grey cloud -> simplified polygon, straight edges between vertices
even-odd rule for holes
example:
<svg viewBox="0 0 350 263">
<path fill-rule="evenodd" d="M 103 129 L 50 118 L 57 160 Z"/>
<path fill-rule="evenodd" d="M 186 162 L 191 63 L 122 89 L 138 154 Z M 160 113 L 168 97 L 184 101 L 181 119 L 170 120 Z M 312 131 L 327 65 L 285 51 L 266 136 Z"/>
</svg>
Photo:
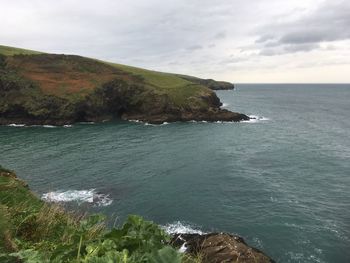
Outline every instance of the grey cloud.
<svg viewBox="0 0 350 263">
<path fill-rule="evenodd" d="M 267 56 L 283 55 L 284 54 L 300 52 L 306 52 L 319 48 L 319 44 L 311 43 L 312 44 L 305 43 L 307 44 L 289 45 L 282 45 L 275 47 L 271 47 L 263 48 L 259 53 L 260 55 Z"/>
<path fill-rule="evenodd" d="M 226 32 L 222 31 L 224 32 L 218 32 L 214 37 L 214 39 L 222 39 L 226 38 L 226 34 L 227 36 Z"/>
<path fill-rule="evenodd" d="M 310 43 L 304 43 L 306 44 L 292 45 L 288 45 L 284 47 L 284 50 L 287 52 L 291 52 L 291 53 L 295 52 L 304 51 L 311 51 L 311 50 L 319 48 L 319 44 L 314 43 L 308 44 Z"/>
<path fill-rule="evenodd" d="M 327 41 L 327 42 L 350 39 L 350 1 L 334 1 L 332 2 L 326 2 L 311 13 L 291 22 L 285 23 L 271 24 L 264 26 L 261 30 L 268 32 L 259 36 L 255 42 L 257 45 L 261 45 L 261 50 L 260 54 L 265 55 L 276 55 L 301 51 L 310 51 L 319 48 L 319 43 Z"/>
<path fill-rule="evenodd" d="M 289 33 L 285 35 L 280 38 L 279 43 L 296 44 L 312 43 L 330 40 L 336 40 L 336 37 L 330 35 L 326 35 L 324 31 L 322 30 L 315 31 L 307 30 L 299 30 L 301 31 Z"/>
<path fill-rule="evenodd" d="M 187 47 L 186 50 L 191 51 L 193 51 L 203 49 L 203 46 L 199 45 L 194 45 Z"/>
<path fill-rule="evenodd" d="M 274 39 L 273 35 L 271 35 L 267 34 L 267 35 L 260 36 L 255 42 L 256 43 L 263 43 L 268 41 L 269 40 Z"/>
<path fill-rule="evenodd" d="M 190 0 L 121 0 L 117 1 L 109 0 L 80 0 L 30 0 L 1 0 L 0 31 L 0 44 L 58 53 L 77 54 L 120 63 L 164 71 L 176 71 L 184 73 L 196 72 L 204 75 L 213 73 L 230 76 L 233 68 L 265 68 L 279 63 L 284 57 L 277 57 L 273 63 L 258 55 L 270 56 L 298 52 L 306 52 L 318 48 L 320 42 L 347 39 L 350 33 L 350 1 L 336 2 L 332 0 L 284 0 L 256 0 L 252 1 L 240 0 Z M 300 17 L 299 10 L 304 8 L 304 16 Z M 342 44 L 334 43 L 334 50 Z M 336 50 L 341 54 L 348 54 L 345 51 Z M 328 52 L 322 44 L 322 52 Z M 324 5 L 316 7 L 322 1 Z M 293 21 L 296 13 L 299 17 Z M 214 74 L 206 76 L 215 78 Z"/>
</svg>

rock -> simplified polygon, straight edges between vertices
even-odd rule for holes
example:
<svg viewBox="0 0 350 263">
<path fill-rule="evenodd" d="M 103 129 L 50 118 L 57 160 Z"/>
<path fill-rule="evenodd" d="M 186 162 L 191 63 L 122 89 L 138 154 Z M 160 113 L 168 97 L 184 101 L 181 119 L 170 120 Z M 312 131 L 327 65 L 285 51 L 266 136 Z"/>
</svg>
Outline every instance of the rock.
<svg viewBox="0 0 350 263">
<path fill-rule="evenodd" d="M 6 177 L 14 179 L 17 179 L 17 177 L 15 173 L 13 171 L 6 169 L 1 166 L 0 167 L 0 177 Z"/>
<path fill-rule="evenodd" d="M 266 255 L 261 251 L 246 244 L 243 238 L 225 233 L 212 233 L 208 234 L 174 234 L 171 243 L 172 245 L 179 248 L 185 244 L 187 254 L 200 255 L 203 263 L 227 263 L 231 262 L 244 263 L 272 263 L 276 262 Z"/>
<path fill-rule="evenodd" d="M 198 84 L 202 85 L 209 88 L 209 89 L 216 90 L 233 90 L 234 88 L 234 84 L 224 81 L 218 81 L 211 79 L 203 79 L 191 76 L 183 75 L 177 75 L 180 77 L 188 81 Z"/>
</svg>

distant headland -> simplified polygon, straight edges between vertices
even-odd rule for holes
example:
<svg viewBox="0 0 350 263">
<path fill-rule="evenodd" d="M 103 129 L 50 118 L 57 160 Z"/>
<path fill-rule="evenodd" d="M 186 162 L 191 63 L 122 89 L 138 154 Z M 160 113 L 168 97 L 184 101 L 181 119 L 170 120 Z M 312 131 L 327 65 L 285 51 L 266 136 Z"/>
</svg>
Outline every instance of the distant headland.
<svg viewBox="0 0 350 263">
<path fill-rule="evenodd" d="M 0 46 L 0 125 L 16 123 L 31 125 L 62 125 L 85 121 L 92 121 L 96 122 L 115 119 L 136 120 L 157 124 L 165 122 L 184 121 L 234 121 L 249 120 L 248 116 L 221 108 L 222 104 L 213 90 L 226 89 L 234 89 L 234 85 L 227 82 L 204 79 L 183 75 L 159 72 L 72 55 L 51 54 L 5 46 Z"/>
</svg>

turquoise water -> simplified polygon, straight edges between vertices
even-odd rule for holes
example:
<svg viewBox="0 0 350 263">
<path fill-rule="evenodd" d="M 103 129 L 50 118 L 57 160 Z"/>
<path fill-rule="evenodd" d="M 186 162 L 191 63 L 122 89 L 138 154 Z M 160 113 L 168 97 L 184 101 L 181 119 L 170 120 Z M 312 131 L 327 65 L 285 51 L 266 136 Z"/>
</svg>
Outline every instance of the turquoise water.
<svg viewBox="0 0 350 263">
<path fill-rule="evenodd" d="M 226 231 L 236 233 L 244 237 L 248 243 L 264 251 L 278 262 L 313 262 L 346 263 L 350 260 L 350 85 L 237 85 L 236 91 L 221 91 L 217 93 L 227 108 L 260 117 L 259 121 L 242 123 L 177 123 L 155 126 L 138 123 L 120 122 L 96 124 L 79 124 L 69 128 L 19 127 L 0 127 L 0 164 L 17 171 L 39 195 L 49 192 L 57 198 L 57 191 L 78 190 L 89 190 L 85 192 L 70 192 L 70 197 L 88 196 L 79 208 L 104 212 L 110 215 L 111 221 L 121 222 L 128 213 L 140 214 L 162 225 L 170 224 L 174 227 L 185 227 L 207 231 Z M 90 197 L 91 189 L 95 189 L 93 201 Z"/>
</svg>

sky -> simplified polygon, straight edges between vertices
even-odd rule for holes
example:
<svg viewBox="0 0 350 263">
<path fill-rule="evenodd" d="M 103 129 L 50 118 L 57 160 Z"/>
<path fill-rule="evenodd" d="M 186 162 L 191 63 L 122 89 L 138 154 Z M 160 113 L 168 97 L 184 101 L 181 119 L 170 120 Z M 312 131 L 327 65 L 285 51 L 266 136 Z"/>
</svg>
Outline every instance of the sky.
<svg viewBox="0 0 350 263">
<path fill-rule="evenodd" d="M 240 83 L 350 83 L 350 0 L 214 0 L 59 0 L 0 0 L 1 11 L 0 20 L 0 44 L 54 53 L 76 54 L 160 71 L 179 73 Z"/>
</svg>

